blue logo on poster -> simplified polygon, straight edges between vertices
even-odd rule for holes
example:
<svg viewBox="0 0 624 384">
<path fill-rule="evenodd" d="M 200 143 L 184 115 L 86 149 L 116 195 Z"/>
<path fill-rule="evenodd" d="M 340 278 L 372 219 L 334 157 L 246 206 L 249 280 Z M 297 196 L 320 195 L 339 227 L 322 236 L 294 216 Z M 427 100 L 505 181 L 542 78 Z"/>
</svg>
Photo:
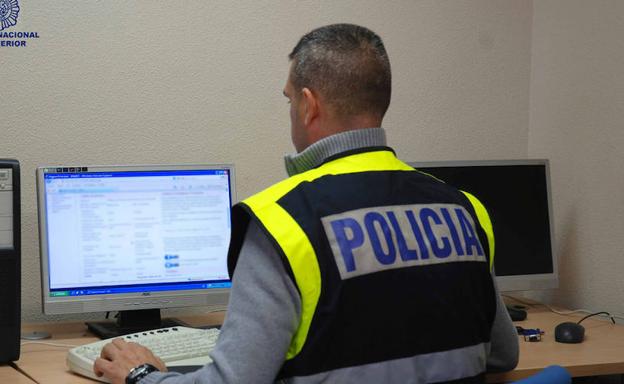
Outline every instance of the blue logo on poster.
<svg viewBox="0 0 624 384">
<path fill-rule="evenodd" d="M 15 25 L 17 22 L 18 15 L 20 8 L 17 0 L 0 0 L 0 31 L 4 30 L 4 29 Z"/>
</svg>

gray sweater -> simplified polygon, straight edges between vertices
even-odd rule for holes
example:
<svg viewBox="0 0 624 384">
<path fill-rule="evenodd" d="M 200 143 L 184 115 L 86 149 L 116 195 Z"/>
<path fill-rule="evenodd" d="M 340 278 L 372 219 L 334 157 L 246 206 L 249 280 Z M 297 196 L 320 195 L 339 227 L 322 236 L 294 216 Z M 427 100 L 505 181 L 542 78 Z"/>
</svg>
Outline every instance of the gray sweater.
<svg viewBox="0 0 624 384">
<path fill-rule="evenodd" d="M 140 384 L 159 384 L 273 383 L 283 363 L 293 335 L 298 326 L 301 306 L 300 298 L 296 288 L 288 276 L 280 258 L 264 232 L 252 221 L 247 231 L 237 264 L 236 277 L 233 281 L 228 309 L 218 342 L 211 355 L 213 362 L 192 373 L 186 374 L 154 372 L 142 380 Z M 302 172 L 317 166 L 330 156 L 348 150 L 366 147 L 386 145 L 385 134 L 381 127 L 347 132 L 329 137 L 314 144 L 299 154 L 286 157 L 286 167 L 290 175 Z M 518 336 L 498 292 L 498 306 L 486 358 L 489 371 L 501 371 L 513 369 L 518 361 Z M 313 377 L 300 382 L 331 382 L 352 383 L 374 382 L 375 366 L 368 369 L 344 371 Z M 414 379 L 408 381 L 405 377 L 400 382 L 419 382 Z M 453 363 L 443 369 L 454 370 Z M 393 377 L 401 377 L 400 369 Z"/>
</svg>

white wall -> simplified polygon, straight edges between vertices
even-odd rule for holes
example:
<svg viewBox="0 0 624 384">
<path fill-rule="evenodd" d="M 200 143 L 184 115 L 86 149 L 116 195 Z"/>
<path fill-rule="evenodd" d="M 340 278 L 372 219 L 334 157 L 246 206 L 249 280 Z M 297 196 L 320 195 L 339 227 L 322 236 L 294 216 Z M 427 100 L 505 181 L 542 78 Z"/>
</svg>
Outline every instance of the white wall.
<svg viewBox="0 0 624 384">
<path fill-rule="evenodd" d="M 595 310 L 608 310 L 624 315 L 624 279 L 622 275 L 624 267 L 624 38 L 624 1 L 549 0 L 534 2 L 530 104 L 529 157 L 547 157 L 551 159 L 557 254 L 560 258 L 560 289 L 552 292 L 550 299 L 571 308 L 587 308 Z"/>
<path fill-rule="evenodd" d="M 34 168 L 48 164 L 190 163 L 231 162 L 236 164 L 240 199 L 284 177 L 282 155 L 291 152 L 287 104 L 281 93 L 288 69 L 287 55 L 301 35 L 315 27 L 336 22 L 356 22 L 379 32 L 386 44 L 393 68 L 393 100 L 385 122 L 391 144 L 405 160 L 524 158 L 527 154 L 532 6 L 531 0 L 401 1 L 385 2 L 370 0 L 296 2 L 290 1 L 186 1 L 182 2 L 128 1 L 64 1 L 22 0 L 18 30 L 37 31 L 41 37 L 22 49 L 0 47 L 0 157 L 15 157 L 21 161 L 23 176 L 23 318 L 27 321 L 49 319 L 41 314 Z"/>
</svg>

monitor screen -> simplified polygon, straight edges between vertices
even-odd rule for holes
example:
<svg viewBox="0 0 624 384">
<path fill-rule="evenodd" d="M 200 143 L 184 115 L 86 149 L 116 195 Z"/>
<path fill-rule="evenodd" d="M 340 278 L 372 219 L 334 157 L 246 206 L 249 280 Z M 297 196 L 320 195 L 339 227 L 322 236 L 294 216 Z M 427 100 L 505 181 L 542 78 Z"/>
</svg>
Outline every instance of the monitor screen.
<svg viewBox="0 0 624 384">
<path fill-rule="evenodd" d="M 225 165 L 174 166 L 57 166 L 39 167 L 37 172 L 43 303 L 44 313 L 49 314 L 147 309 L 207 305 L 226 305 L 228 292 L 231 285 L 227 269 L 227 254 L 231 233 L 230 210 L 234 196 L 234 167 Z"/>
<path fill-rule="evenodd" d="M 459 189 L 475 195 L 485 206 L 492 221 L 495 239 L 495 252 L 494 263 L 499 289 L 505 291 L 554 288 L 558 285 L 556 260 L 553 253 L 552 218 L 548 160 L 507 160 L 505 161 L 456 161 L 424 163 L 409 163 L 417 169 L 434 176 Z"/>
</svg>

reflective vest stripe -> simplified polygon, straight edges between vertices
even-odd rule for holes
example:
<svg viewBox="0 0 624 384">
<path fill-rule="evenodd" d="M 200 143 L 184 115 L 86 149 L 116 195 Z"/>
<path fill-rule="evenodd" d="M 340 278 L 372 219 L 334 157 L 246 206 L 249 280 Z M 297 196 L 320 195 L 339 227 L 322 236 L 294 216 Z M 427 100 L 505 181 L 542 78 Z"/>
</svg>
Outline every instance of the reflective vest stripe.
<svg viewBox="0 0 624 384">
<path fill-rule="evenodd" d="M 487 237 L 489 250 L 490 261 L 490 272 L 493 267 L 495 248 L 495 242 L 494 238 L 493 227 L 488 213 L 486 209 L 480 201 L 473 195 L 465 191 L 461 191 L 468 199 L 472 205 L 474 209 L 478 219 L 479 223 L 484 231 Z"/>
<path fill-rule="evenodd" d="M 243 201 L 275 239 L 288 261 L 294 275 L 297 286 L 301 295 L 302 304 L 300 324 L 291 342 L 286 359 L 292 359 L 300 352 L 307 338 L 309 329 L 320 297 L 321 285 L 320 271 L 317 258 L 311 243 L 299 225 L 276 201 L 281 198 L 301 183 L 315 180 L 323 176 L 375 171 L 413 171 L 413 168 L 397 159 L 395 155 L 389 149 L 371 152 L 359 153 L 327 162 L 319 167 L 289 178 Z"/>
<path fill-rule="evenodd" d="M 301 228 L 287 211 L 277 204 L 271 204 L 258 211 L 254 211 L 257 217 L 268 230 L 282 249 L 288 260 L 301 296 L 301 313 L 300 324 L 291 342 L 286 358 L 290 359 L 297 355 L 303 346 L 319 299 L 321 288 L 321 280 L 320 271 L 313 247 L 308 238 Z"/>
</svg>

